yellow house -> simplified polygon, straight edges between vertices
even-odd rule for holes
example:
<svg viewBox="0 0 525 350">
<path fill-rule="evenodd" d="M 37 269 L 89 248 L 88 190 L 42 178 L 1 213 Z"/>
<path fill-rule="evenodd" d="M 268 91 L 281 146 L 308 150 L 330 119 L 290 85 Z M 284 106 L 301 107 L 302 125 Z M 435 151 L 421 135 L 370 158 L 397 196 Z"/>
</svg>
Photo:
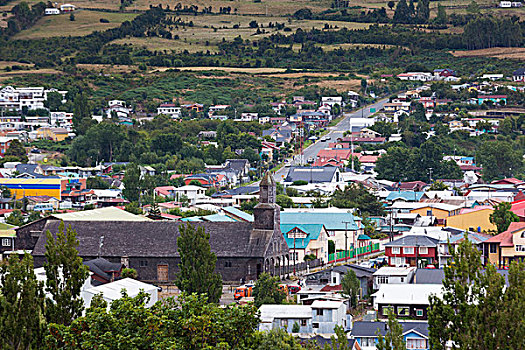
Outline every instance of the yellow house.
<svg viewBox="0 0 525 350">
<path fill-rule="evenodd" d="M 452 216 L 459 215 L 461 208 L 457 206 L 449 204 L 443 203 L 430 203 L 427 205 L 421 206 L 417 208 L 410 210 L 410 213 L 418 214 L 422 216 L 432 216 L 437 218 L 441 224 L 440 226 L 445 224 L 445 220 Z"/>
<path fill-rule="evenodd" d="M 41 139 L 45 139 L 55 141 L 61 141 L 65 140 L 68 136 L 68 131 L 64 128 L 44 127 L 40 127 L 42 128 L 37 129 L 37 138 Z"/>
<path fill-rule="evenodd" d="M 446 218 L 446 226 L 452 227 L 464 230 L 468 230 L 476 232 L 479 230 L 482 231 L 496 230 L 498 228 L 490 222 L 489 217 L 493 211 L 493 207 L 488 207 L 486 208 L 482 207 L 462 209 L 459 214 L 452 216 Z"/>
<path fill-rule="evenodd" d="M 495 264 L 498 268 L 509 267 L 512 261 L 525 261 L 525 222 L 513 222 L 506 231 L 483 242 L 485 255 L 488 263 Z"/>
</svg>

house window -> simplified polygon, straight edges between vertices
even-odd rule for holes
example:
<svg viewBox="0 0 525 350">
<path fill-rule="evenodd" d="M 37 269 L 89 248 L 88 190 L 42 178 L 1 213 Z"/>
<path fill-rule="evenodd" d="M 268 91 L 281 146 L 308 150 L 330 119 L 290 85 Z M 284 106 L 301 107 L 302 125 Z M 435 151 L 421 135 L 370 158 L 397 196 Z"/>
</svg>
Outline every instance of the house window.
<svg viewBox="0 0 525 350">
<path fill-rule="evenodd" d="M 312 323 L 312 327 L 316 329 L 320 328 L 319 327 L 319 323 Z"/>
<path fill-rule="evenodd" d="M 426 349 L 427 347 L 427 340 L 425 339 L 407 339 L 406 346 L 407 349 Z"/>
<path fill-rule="evenodd" d="M 400 254 L 400 247 L 392 247 L 392 254 Z"/>
<path fill-rule="evenodd" d="M 409 316 L 409 307 L 404 307 L 404 306 L 402 307 L 397 307 L 397 314 L 400 316 Z"/>
<path fill-rule="evenodd" d="M 391 264 L 395 266 L 399 266 L 405 264 L 405 258 L 401 257 L 397 257 L 395 258 L 391 258 Z"/>
<path fill-rule="evenodd" d="M 146 260 L 140 260 L 139 262 L 139 266 L 142 267 L 147 267 L 148 265 L 148 261 Z"/>
<path fill-rule="evenodd" d="M 287 328 L 288 326 L 288 319 L 281 319 L 281 327 L 283 327 Z"/>
<path fill-rule="evenodd" d="M 316 309 L 316 315 L 318 316 L 322 316 L 323 314 L 323 309 Z"/>
<path fill-rule="evenodd" d="M 495 244 L 490 244 L 490 253 L 497 253 L 497 245 Z"/>
<path fill-rule="evenodd" d="M 367 338 L 363 337 L 362 339 L 361 337 L 361 347 L 375 347 L 375 338 Z"/>
<path fill-rule="evenodd" d="M 387 316 L 391 311 L 393 314 L 393 310 L 394 311 L 392 306 L 386 306 L 382 308 L 382 314 L 385 316 Z"/>
<path fill-rule="evenodd" d="M 515 248 L 516 252 L 525 252 L 525 245 L 516 245 Z"/>
<path fill-rule="evenodd" d="M 432 210 L 427 210 L 427 212 L 426 216 L 432 216 Z"/>
<path fill-rule="evenodd" d="M 428 254 L 428 248 L 426 247 L 420 247 L 419 250 L 419 254 L 426 254 L 424 255 Z"/>
<path fill-rule="evenodd" d="M 419 317 L 423 317 L 423 315 L 424 313 L 422 309 L 416 309 L 416 316 Z"/>
<path fill-rule="evenodd" d="M 232 267 L 232 265 L 231 261 L 225 261 L 224 266 L 224 267 L 228 268 Z"/>
<path fill-rule="evenodd" d="M 2 246 L 9 246 L 11 245 L 10 241 L 11 240 L 7 238 L 3 238 L 2 241 Z"/>
<path fill-rule="evenodd" d="M 403 283 L 404 283 L 404 277 L 400 277 L 400 282 Z"/>
<path fill-rule="evenodd" d="M 377 279 L 377 284 L 388 284 L 388 276 L 378 276 Z"/>
<path fill-rule="evenodd" d="M 404 247 L 403 249 L 403 253 L 406 254 L 414 254 L 414 247 Z"/>
<path fill-rule="evenodd" d="M 307 326 L 307 320 L 305 319 L 301 319 L 301 327 L 303 327 Z"/>
</svg>

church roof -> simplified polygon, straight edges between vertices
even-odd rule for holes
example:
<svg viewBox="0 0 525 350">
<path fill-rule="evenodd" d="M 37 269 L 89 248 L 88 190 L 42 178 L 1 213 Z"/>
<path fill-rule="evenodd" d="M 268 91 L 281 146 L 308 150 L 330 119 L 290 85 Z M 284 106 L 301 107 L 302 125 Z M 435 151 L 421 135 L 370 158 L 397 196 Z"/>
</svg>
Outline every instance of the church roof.
<svg viewBox="0 0 525 350">
<path fill-rule="evenodd" d="M 177 238 L 179 234 L 178 227 L 186 223 L 167 221 L 65 221 L 66 228 L 70 225 L 76 231 L 79 242 L 78 250 L 81 257 L 99 256 L 99 248 L 101 236 L 104 236 L 100 253 L 100 257 L 178 257 L 177 244 Z M 254 223 L 242 222 L 199 222 L 192 224 L 196 227 L 203 227 L 210 236 L 210 243 L 212 251 L 219 257 L 264 257 L 268 244 L 274 231 L 252 230 Z M 45 251 L 46 236 L 41 234 L 33 250 L 33 256 L 43 256 Z M 49 230 L 54 234 L 58 233 L 59 220 L 49 220 L 44 227 L 43 232 Z"/>
</svg>

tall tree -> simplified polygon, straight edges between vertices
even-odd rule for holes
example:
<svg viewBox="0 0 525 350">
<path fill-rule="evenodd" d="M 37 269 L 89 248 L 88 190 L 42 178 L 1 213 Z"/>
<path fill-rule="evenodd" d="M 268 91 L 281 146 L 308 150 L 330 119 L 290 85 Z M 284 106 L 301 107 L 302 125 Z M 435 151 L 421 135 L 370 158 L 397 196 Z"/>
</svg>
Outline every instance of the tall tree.
<svg viewBox="0 0 525 350">
<path fill-rule="evenodd" d="M 43 315 L 44 299 L 43 284 L 37 280 L 34 272 L 33 259 L 27 253 L 21 261 L 15 254 L 7 260 L 0 264 L 0 335 L 0 348 L 5 349 L 36 349 L 40 348 L 43 332 L 45 328 Z"/>
<path fill-rule="evenodd" d="M 206 294 L 210 302 L 217 303 L 222 295 L 222 279 L 220 274 L 215 272 L 217 257 L 211 250 L 209 241 L 210 235 L 204 231 L 204 227 L 200 226 L 196 227 L 188 223 L 187 225 L 180 224 L 179 229 L 179 236 L 177 239 L 177 245 L 180 258 L 179 271 L 176 276 L 175 283 L 180 290 L 189 293 L 193 293 Z"/>
<path fill-rule="evenodd" d="M 287 296 L 279 288 L 278 284 L 279 280 L 278 277 L 269 275 L 268 273 L 262 273 L 256 282 L 253 293 L 255 305 L 256 307 L 260 307 L 263 304 L 281 304 Z"/>
<path fill-rule="evenodd" d="M 20 161 L 24 163 L 28 161 L 27 152 L 20 141 L 16 139 L 12 141 L 11 142 L 8 149 L 6 150 L 5 154 L 6 158 L 8 156 L 12 156 L 17 157 Z"/>
<path fill-rule="evenodd" d="M 420 0 L 418 1 L 417 10 L 417 19 L 418 23 L 423 23 L 423 24 L 428 22 L 430 15 L 430 11 L 429 4 L 430 0 Z"/>
<path fill-rule="evenodd" d="M 84 93 L 80 93 L 76 95 L 74 101 L 73 124 L 75 129 L 77 133 L 81 135 L 85 134 L 89 127 L 95 124 L 95 122 L 92 118 L 92 112 L 91 105 Z"/>
<path fill-rule="evenodd" d="M 487 182 L 498 178 L 509 177 L 519 173 L 523 168 L 524 164 L 523 155 L 523 150 L 515 149 L 514 145 L 509 142 L 496 140 L 497 141 L 486 141 L 482 143 L 477 152 L 477 162 L 483 169 L 483 177 Z"/>
<path fill-rule="evenodd" d="M 451 252 L 453 263 L 445 269 L 445 277 L 443 281 L 444 291 L 442 297 L 430 296 L 429 319 L 430 341 L 431 348 L 439 350 L 448 348 L 447 343 L 451 341 L 454 349 L 470 349 L 474 350 L 495 349 L 523 348 L 525 329 L 525 315 L 523 311 L 523 297 L 525 290 L 523 283 L 525 280 L 524 265 L 513 262 L 508 275 L 509 286 L 505 288 L 505 278 L 499 274 L 494 266 L 489 263 L 483 271 L 481 263 L 481 252 L 472 245 L 465 234 L 465 239 Z M 510 346 L 510 341 L 517 346 Z"/>
<path fill-rule="evenodd" d="M 376 345 L 376 350 L 405 350 L 406 348 L 404 339 L 403 334 L 403 328 L 396 319 L 391 309 L 388 313 L 387 330 L 386 334 L 383 336 L 377 329 L 376 333 L 378 337 L 378 341 Z"/>
<path fill-rule="evenodd" d="M 124 197 L 131 202 L 134 202 L 139 200 L 142 189 L 141 173 L 138 165 L 134 163 L 130 163 L 127 167 L 123 180 L 124 187 L 123 192 Z"/>
<path fill-rule="evenodd" d="M 506 231 L 511 223 L 519 221 L 519 217 L 515 213 L 510 210 L 512 206 L 511 203 L 503 202 L 495 205 L 494 210 L 489 216 L 489 220 L 492 224 L 496 225 L 498 233 Z"/>
<path fill-rule="evenodd" d="M 410 17 L 411 17 L 409 8 L 407 4 L 406 0 L 399 0 L 398 4 L 397 4 L 395 12 L 393 18 L 394 23 L 407 23 L 410 21 Z"/>
<path fill-rule="evenodd" d="M 350 307 L 353 308 L 357 307 L 358 303 L 360 284 L 355 273 L 352 269 L 348 269 L 347 273 L 344 276 L 341 283 L 343 289 L 343 293 L 349 297 Z"/>
<path fill-rule="evenodd" d="M 47 94 L 47 98 L 43 105 L 48 108 L 49 108 L 50 111 L 58 111 L 59 108 L 62 104 L 63 97 L 60 93 L 56 92 L 50 92 Z"/>
<path fill-rule="evenodd" d="M 77 248 L 79 244 L 75 231 L 69 226 L 66 230 L 62 221 L 59 226 L 59 231 L 55 236 L 48 230 L 46 233 L 46 247 L 44 268 L 46 272 L 46 291 L 51 295 L 51 299 L 46 299 L 46 317 L 48 322 L 52 323 L 68 325 L 76 318 L 82 315 L 83 307 L 83 300 L 80 296 L 82 286 L 89 275 L 88 268 L 83 264 L 82 259 L 78 254 Z"/>
<path fill-rule="evenodd" d="M 361 184 L 353 184 L 348 186 L 342 191 L 338 189 L 335 191 L 330 201 L 333 206 L 340 208 L 358 208 L 361 215 L 382 215 L 384 211 L 383 205 L 378 200 L 376 196 L 371 193 Z"/>
<path fill-rule="evenodd" d="M 435 19 L 435 22 L 438 24 L 444 25 L 445 24 L 448 22 L 448 17 L 446 12 L 445 7 L 440 4 L 438 4 L 437 13 L 437 15 Z"/>
</svg>

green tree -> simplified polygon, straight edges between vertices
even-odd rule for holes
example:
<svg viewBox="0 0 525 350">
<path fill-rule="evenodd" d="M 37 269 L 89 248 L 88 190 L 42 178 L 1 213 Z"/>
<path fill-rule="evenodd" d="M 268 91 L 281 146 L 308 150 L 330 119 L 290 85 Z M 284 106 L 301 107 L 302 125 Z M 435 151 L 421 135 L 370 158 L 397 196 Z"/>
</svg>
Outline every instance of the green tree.
<svg viewBox="0 0 525 350">
<path fill-rule="evenodd" d="M 331 254 L 335 253 L 335 242 L 332 240 L 328 240 L 328 253 Z"/>
<path fill-rule="evenodd" d="M 33 260 L 29 254 L 25 254 L 21 261 L 17 255 L 12 255 L 9 260 L 0 263 L 0 335 L 0 348 L 5 349 L 36 349 L 41 348 L 42 337 L 45 327 L 43 315 L 44 299 L 45 299 L 42 282 L 37 281 L 34 271 Z"/>
<path fill-rule="evenodd" d="M 388 0 L 387 6 L 391 9 L 389 10 L 393 10 L 394 6 L 395 6 L 395 2 L 391 0 L 389 2 Z"/>
<path fill-rule="evenodd" d="M 92 112 L 91 105 L 84 93 L 80 93 L 76 95 L 74 100 L 73 123 L 75 130 L 77 134 L 82 135 L 86 133 L 90 126 L 92 126 L 95 122 L 92 118 L 91 114 Z"/>
<path fill-rule="evenodd" d="M 467 10 L 467 13 L 475 14 L 479 14 L 480 12 L 480 8 L 476 1 L 472 1 L 467 7 L 466 12 Z"/>
<path fill-rule="evenodd" d="M 58 110 L 62 104 L 62 102 L 63 98 L 61 94 L 57 92 L 50 92 L 47 94 L 47 98 L 43 105 L 48 108 L 49 108 L 50 111 L 58 111 Z"/>
<path fill-rule="evenodd" d="M 447 24 L 448 20 L 448 17 L 446 12 L 445 7 L 440 4 L 438 4 L 437 13 L 437 15 L 435 19 L 435 22 L 442 25 Z"/>
<path fill-rule="evenodd" d="M 121 274 L 122 278 L 129 278 L 136 279 L 138 276 L 138 274 L 136 270 L 132 268 L 123 268 Z"/>
<path fill-rule="evenodd" d="M 431 184 L 430 189 L 432 191 L 443 191 L 448 189 L 448 186 L 444 183 L 441 181 L 435 181 Z"/>
<path fill-rule="evenodd" d="M 282 208 L 292 208 L 294 207 L 294 203 L 292 199 L 288 196 L 283 194 L 280 194 L 276 196 L 276 203 Z"/>
<path fill-rule="evenodd" d="M 409 8 L 407 4 L 406 0 L 399 0 L 398 4 L 397 4 L 395 12 L 393 18 L 394 23 L 409 23 L 410 21 L 410 17 L 411 17 Z"/>
<path fill-rule="evenodd" d="M 384 212 L 383 204 L 379 202 L 377 197 L 371 193 L 361 184 L 351 184 L 353 185 L 346 186 L 344 190 L 337 189 L 334 193 L 330 201 L 332 205 L 338 208 L 358 208 L 362 215 L 373 216 L 378 215 L 382 215 Z"/>
<path fill-rule="evenodd" d="M 477 152 L 477 163 L 483 168 L 482 175 L 487 182 L 498 178 L 509 177 L 519 173 L 523 167 L 523 153 L 518 149 L 514 149 L 513 145 L 509 142 L 496 140 L 497 141 L 486 141 L 482 143 Z"/>
<path fill-rule="evenodd" d="M 176 276 L 175 283 L 180 290 L 187 293 L 191 293 L 206 294 L 211 303 L 218 303 L 222 293 L 222 280 L 220 274 L 215 272 L 217 257 L 211 250 L 209 241 L 210 235 L 204 231 L 204 227 L 200 226 L 196 228 L 190 224 L 185 225 L 181 224 L 179 227 L 179 236 L 177 239 L 177 248 L 180 256 L 179 271 Z"/>
<path fill-rule="evenodd" d="M 125 174 L 123 178 L 124 189 L 122 191 L 125 198 L 131 202 L 139 201 L 142 188 L 141 173 L 138 164 L 132 163 L 127 166 Z"/>
<path fill-rule="evenodd" d="M 55 236 L 48 230 L 46 233 L 46 246 L 44 267 L 46 274 L 46 292 L 51 295 L 51 299 L 46 299 L 46 319 L 50 323 L 69 325 L 73 320 L 82 315 L 83 307 L 83 300 L 80 296 L 81 289 L 85 281 L 89 276 L 88 268 L 83 264 L 82 259 L 78 254 L 77 248 L 79 244 L 75 231 L 69 226 L 66 230 L 62 221 L 59 226 L 59 231 Z"/>
<path fill-rule="evenodd" d="M 11 213 L 6 219 L 6 223 L 11 224 L 9 225 L 21 226 L 25 224 L 25 219 L 20 209 L 14 209 Z"/>
<path fill-rule="evenodd" d="M 467 238 L 465 233 L 465 238 L 454 250 L 450 249 L 454 263 L 445 268 L 445 277 L 443 281 L 444 292 L 442 297 L 431 296 L 430 300 L 429 317 L 430 342 L 431 348 L 441 350 L 447 348 L 447 342 L 452 341 L 455 349 L 497 349 L 522 348 L 525 343 L 525 316 L 522 311 L 518 312 L 516 307 L 522 310 L 523 297 L 517 297 L 525 292 L 525 285 L 519 281 L 523 282 L 525 277 L 523 264 L 512 263 L 508 276 L 509 286 L 505 289 L 505 278 L 500 275 L 492 264 L 488 264 L 484 270 L 481 264 L 481 253 Z M 515 345 L 511 347 L 510 342 Z M 483 327 L 478 326 L 483 323 Z"/>
<path fill-rule="evenodd" d="M 378 329 L 375 334 L 378 336 L 378 341 L 376 345 L 376 350 L 405 350 L 406 347 L 403 335 L 403 328 L 396 319 L 394 313 L 389 309 L 388 316 L 387 327 L 388 329 L 384 337 Z"/>
<path fill-rule="evenodd" d="M 420 0 L 418 1 L 417 10 L 417 15 L 416 15 L 418 23 L 427 23 L 429 19 L 430 15 L 430 11 L 429 4 L 430 0 Z"/>
<path fill-rule="evenodd" d="M 352 269 L 348 269 L 341 282 L 341 284 L 343 289 L 343 293 L 349 297 L 350 307 L 355 309 L 358 305 L 359 293 L 360 287 L 360 283 L 355 273 Z"/>
<path fill-rule="evenodd" d="M 494 206 L 494 211 L 489 215 L 489 220 L 492 224 L 496 225 L 498 233 L 506 231 L 511 223 L 519 221 L 519 217 L 515 213 L 510 210 L 512 206 L 511 203 L 506 202 L 502 202 Z"/>
<path fill-rule="evenodd" d="M 259 277 L 255 284 L 253 293 L 255 306 L 259 308 L 262 304 L 281 304 L 286 297 L 285 293 L 279 289 L 279 278 L 276 276 L 272 276 L 267 273 L 262 273 Z"/>
<path fill-rule="evenodd" d="M 5 153 L 5 156 L 12 156 L 17 157 L 20 161 L 24 163 L 28 161 L 27 152 L 20 141 L 17 139 L 13 140 L 12 140 L 8 148 Z"/>
</svg>

